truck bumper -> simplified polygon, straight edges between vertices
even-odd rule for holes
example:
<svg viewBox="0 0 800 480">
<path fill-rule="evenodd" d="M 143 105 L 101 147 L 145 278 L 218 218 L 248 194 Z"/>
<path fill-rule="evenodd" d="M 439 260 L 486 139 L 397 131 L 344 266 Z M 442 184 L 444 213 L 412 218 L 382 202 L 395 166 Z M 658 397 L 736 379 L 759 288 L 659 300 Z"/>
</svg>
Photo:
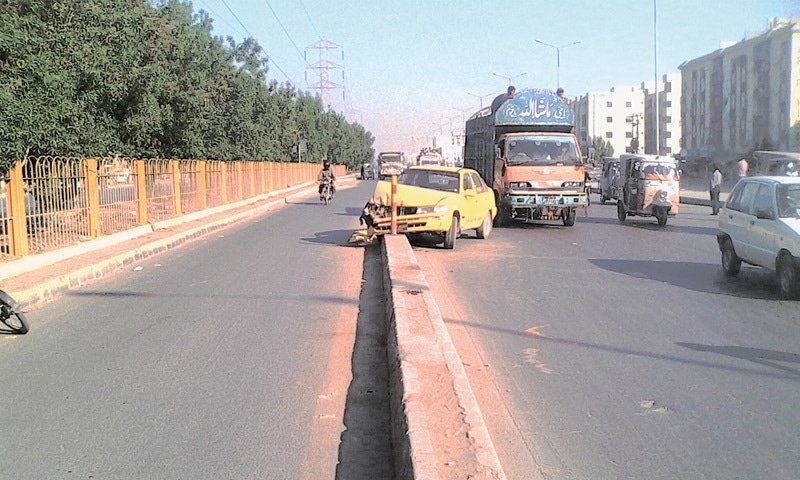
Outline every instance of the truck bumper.
<svg viewBox="0 0 800 480">
<path fill-rule="evenodd" d="M 552 220 L 560 219 L 567 211 L 572 210 L 581 211 L 583 215 L 588 215 L 588 195 L 584 192 L 553 192 L 519 193 L 515 192 L 505 195 L 502 200 L 502 207 L 507 209 L 510 219 L 521 221 Z"/>
</svg>

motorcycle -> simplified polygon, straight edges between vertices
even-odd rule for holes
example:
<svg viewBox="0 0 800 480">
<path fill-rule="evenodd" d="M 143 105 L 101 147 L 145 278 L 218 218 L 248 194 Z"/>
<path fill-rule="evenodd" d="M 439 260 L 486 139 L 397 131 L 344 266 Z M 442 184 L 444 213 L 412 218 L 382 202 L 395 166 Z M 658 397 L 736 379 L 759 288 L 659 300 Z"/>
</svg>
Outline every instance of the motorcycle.
<svg viewBox="0 0 800 480">
<path fill-rule="evenodd" d="M 327 206 L 333 198 L 332 185 L 330 180 L 324 180 L 321 185 L 320 196 L 320 200 Z"/>
</svg>

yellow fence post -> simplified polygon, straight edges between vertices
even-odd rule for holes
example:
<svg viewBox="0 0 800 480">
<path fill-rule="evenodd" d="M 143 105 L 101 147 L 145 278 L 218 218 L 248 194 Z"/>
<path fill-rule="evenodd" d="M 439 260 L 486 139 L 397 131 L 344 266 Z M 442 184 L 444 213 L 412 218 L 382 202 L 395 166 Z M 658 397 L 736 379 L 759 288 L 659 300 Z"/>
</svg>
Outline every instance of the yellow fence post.
<svg viewBox="0 0 800 480">
<path fill-rule="evenodd" d="M 198 205 L 200 210 L 205 210 L 207 207 L 207 183 L 206 174 L 207 170 L 206 161 L 202 160 L 197 162 L 197 191 Z"/>
<path fill-rule="evenodd" d="M 181 182 L 180 164 L 178 160 L 170 160 L 170 170 L 172 181 L 174 205 L 174 212 L 176 216 L 182 215 L 182 205 Z"/>
<path fill-rule="evenodd" d="M 88 233 L 91 238 L 98 238 L 100 234 L 99 209 L 99 193 L 98 170 L 98 163 L 97 159 L 86 159 L 84 165 L 84 176 L 86 200 L 88 209 L 87 222 Z"/>
<path fill-rule="evenodd" d="M 228 180 L 228 162 L 221 162 L 220 166 L 222 174 L 221 175 L 221 204 L 224 205 L 228 203 L 228 186 L 227 188 Z"/>
<path fill-rule="evenodd" d="M 242 166 L 243 168 L 242 162 L 235 162 L 236 185 L 236 189 L 237 201 L 243 199 L 243 171 Z"/>
<path fill-rule="evenodd" d="M 7 199 L 6 197 L 9 218 L 7 223 L 9 231 L 9 254 L 17 256 L 24 256 L 29 254 L 26 214 L 25 204 L 24 181 L 21 162 L 17 161 L 12 169 L 9 170 L 9 180 L 7 186 Z"/>
<path fill-rule="evenodd" d="M 135 189 L 137 224 L 140 225 L 148 224 L 147 211 L 146 176 L 145 160 L 134 160 L 133 165 L 134 167 L 135 183 L 134 187 Z"/>
</svg>

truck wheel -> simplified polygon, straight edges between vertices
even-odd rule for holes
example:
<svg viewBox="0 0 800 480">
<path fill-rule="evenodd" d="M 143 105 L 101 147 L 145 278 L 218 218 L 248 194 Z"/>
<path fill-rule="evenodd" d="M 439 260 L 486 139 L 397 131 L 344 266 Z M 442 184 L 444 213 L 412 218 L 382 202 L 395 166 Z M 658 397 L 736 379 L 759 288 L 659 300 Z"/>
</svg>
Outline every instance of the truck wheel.
<svg viewBox="0 0 800 480">
<path fill-rule="evenodd" d="M 459 227 L 459 217 L 456 215 L 454 215 L 449 230 L 445 234 L 443 248 L 448 249 L 453 249 L 454 247 L 456 237 L 459 235 L 460 228 Z"/>
<path fill-rule="evenodd" d="M 510 223 L 510 216 L 507 208 L 502 206 L 498 208 L 498 212 L 494 222 L 496 227 L 507 227 Z"/>
<path fill-rule="evenodd" d="M 562 222 L 564 226 L 570 226 L 568 227 L 574 226 L 576 218 L 576 209 L 567 209 L 562 215 Z"/>
<path fill-rule="evenodd" d="M 617 211 L 618 219 L 620 223 L 624 223 L 626 218 L 627 214 L 626 208 L 621 200 L 617 200 Z"/>
<path fill-rule="evenodd" d="M 476 231 L 478 239 L 484 239 L 488 238 L 492 230 L 493 222 L 492 216 L 491 212 L 488 212 L 481 225 Z"/>
</svg>

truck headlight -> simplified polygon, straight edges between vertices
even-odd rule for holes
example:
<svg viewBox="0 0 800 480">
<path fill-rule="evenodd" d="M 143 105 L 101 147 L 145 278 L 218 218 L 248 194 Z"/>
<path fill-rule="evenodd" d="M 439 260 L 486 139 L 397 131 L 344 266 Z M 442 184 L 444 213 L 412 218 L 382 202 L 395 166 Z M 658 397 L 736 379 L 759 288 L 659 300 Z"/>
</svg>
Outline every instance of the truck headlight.
<svg viewBox="0 0 800 480">
<path fill-rule="evenodd" d="M 530 187 L 528 183 L 529 182 L 510 182 L 509 187 L 512 189 L 527 189 Z"/>
</svg>

